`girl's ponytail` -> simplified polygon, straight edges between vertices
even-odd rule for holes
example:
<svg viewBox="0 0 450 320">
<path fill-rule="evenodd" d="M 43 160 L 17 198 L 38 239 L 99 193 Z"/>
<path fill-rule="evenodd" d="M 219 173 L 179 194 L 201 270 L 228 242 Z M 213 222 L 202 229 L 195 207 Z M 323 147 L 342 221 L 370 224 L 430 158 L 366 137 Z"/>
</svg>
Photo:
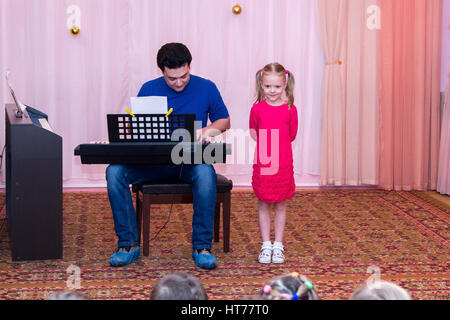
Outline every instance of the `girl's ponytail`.
<svg viewBox="0 0 450 320">
<path fill-rule="evenodd" d="M 254 103 L 255 104 L 256 104 L 264 100 L 264 93 L 262 87 L 262 80 L 264 69 L 261 69 L 257 71 L 256 76 L 256 99 Z"/>
<path fill-rule="evenodd" d="M 288 100 L 288 104 L 290 110 L 294 104 L 294 93 L 295 83 L 295 79 L 293 75 L 290 71 L 286 70 L 287 76 L 287 80 L 286 93 Z"/>
</svg>

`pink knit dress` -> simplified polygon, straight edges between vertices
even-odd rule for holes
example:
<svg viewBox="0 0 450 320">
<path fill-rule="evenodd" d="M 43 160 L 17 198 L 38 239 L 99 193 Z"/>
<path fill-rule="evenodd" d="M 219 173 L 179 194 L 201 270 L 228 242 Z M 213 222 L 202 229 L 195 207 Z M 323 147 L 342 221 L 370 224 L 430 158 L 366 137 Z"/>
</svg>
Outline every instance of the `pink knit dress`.
<svg viewBox="0 0 450 320">
<path fill-rule="evenodd" d="M 255 133 L 251 135 L 257 139 L 257 146 L 255 152 L 253 168 L 252 185 L 256 197 L 262 201 L 268 203 L 275 203 L 283 201 L 292 197 L 295 192 L 295 185 L 293 167 L 293 156 L 291 143 L 295 139 L 298 128 L 298 118 L 297 109 L 294 105 L 290 110 L 287 104 L 279 106 L 271 106 L 265 100 L 252 107 L 250 116 L 249 127 Z"/>
</svg>

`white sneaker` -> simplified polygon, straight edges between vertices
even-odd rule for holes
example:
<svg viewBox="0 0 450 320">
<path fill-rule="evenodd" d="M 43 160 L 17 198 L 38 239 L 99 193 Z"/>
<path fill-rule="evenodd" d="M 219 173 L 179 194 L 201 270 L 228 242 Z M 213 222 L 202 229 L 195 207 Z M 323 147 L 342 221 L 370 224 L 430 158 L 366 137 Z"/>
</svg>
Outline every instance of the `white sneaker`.
<svg viewBox="0 0 450 320">
<path fill-rule="evenodd" d="M 265 244 L 263 243 L 258 259 L 259 263 L 266 264 L 271 263 L 272 255 L 272 244 Z"/>
<path fill-rule="evenodd" d="M 285 262 L 284 252 L 284 248 L 282 244 L 276 243 L 275 245 L 275 242 L 273 246 L 272 257 L 272 262 L 277 264 L 281 264 Z"/>
</svg>

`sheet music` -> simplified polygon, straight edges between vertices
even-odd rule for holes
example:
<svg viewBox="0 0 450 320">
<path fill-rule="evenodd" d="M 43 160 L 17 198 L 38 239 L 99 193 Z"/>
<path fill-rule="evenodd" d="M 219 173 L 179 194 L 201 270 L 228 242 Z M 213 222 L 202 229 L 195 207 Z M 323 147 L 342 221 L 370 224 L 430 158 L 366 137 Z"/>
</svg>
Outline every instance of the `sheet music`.
<svg viewBox="0 0 450 320">
<path fill-rule="evenodd" d="M 10 76 L 10 72 L 8 69 L 6 72 L 6 81 L 9 88 L 11 94 L 17 107 L 21 107 L 20 108 L 22 112 L 26 109 L 26 106 L 21 103 L 17 98 L 12 87 L 11 82 L 10 84 L 10 79 L 9 74 Z"/>
<path fill-rule="evenodd" d="M 46 119 L 44 118 L 40 118 L 38 119 L 41 126 L 43 128 L 49 131 L 53 132 L 53 131 L 50 125 Z"/>
<path fill-rule="evenodd" d="M 168 104 L 166 96 L 148 96 L 144 97 L 130 97 L 131 105 L 131 109 L 133 114 L 166 114 L 168 111 Z"/>
</svg>

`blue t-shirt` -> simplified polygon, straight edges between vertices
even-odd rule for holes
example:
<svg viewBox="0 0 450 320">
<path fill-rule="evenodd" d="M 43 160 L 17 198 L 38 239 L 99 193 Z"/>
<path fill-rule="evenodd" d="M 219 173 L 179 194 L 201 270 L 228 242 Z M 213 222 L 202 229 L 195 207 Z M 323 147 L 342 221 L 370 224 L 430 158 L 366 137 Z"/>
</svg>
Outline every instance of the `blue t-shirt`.
<svg viewBox="0 0 450 320">
<path fill-rule="evenodd" d="M 146 82 L 139 91 L 138 96 L 166 96 L 168 100 L 168 109 L 173 108 L 173 114 L 196 114 L 196 121 L 202 121 L 202 126 L 206 128 L 208 117 L 213 122 L 222 119 L 228 118 L 229 114 L 218 89 L 212 81 L 196 76 L 190 74 L 190 80 L 182 92 L 177 92 L 168 86 L 163 76 L 162 77 Z"/>
</svg>

